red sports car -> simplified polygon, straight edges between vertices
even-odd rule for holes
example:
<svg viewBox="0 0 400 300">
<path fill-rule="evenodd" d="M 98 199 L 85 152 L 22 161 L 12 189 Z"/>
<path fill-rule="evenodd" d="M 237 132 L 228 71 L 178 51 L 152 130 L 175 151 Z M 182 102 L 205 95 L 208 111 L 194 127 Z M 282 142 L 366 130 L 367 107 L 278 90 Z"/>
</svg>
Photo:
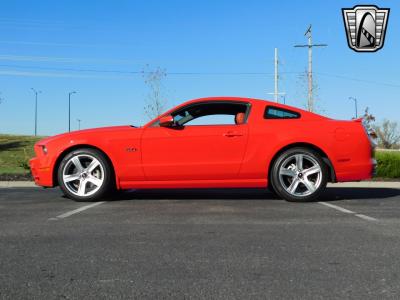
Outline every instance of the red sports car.
<svg viewBox="0 0 400 300">
<path fill-rule="evenodd" d="M 290 201 L 309 201 L 317 199 L 325 189 L 327 182 L 357 181 L 370 178 L 374 170 L 373 143 L 361 120 L 343 121 L 334 120 L 290 106 L 261 100 L 232 97 L 199 98 L 185 103 L 170 110 L 142 127 L 122 126 L 83 130 L 59 135 L 39 141 L 35 146 L 36 157 L 30 161 L 31 169 L 36 184 L 45 187 L 59 186 L 67 196 L 77 201 L 94 201 L 102 198 L 109 192 L 116 189 L 202 188 L 268 188 L 279 196 Z"/>
</svg>

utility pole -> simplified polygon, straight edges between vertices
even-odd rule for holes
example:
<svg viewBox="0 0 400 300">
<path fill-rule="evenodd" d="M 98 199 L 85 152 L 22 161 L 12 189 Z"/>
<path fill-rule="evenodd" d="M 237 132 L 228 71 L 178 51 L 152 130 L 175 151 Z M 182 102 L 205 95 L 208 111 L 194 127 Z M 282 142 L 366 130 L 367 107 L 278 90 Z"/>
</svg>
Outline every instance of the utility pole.
<svg viewBox="0 0 400 300">
<path fill-rule="evenodd" d="M 77 119 L 78 125 L 78 130 L 80 130 L 81 126 L 82 125 L 80 125 L 82 120 L 81 119 Z"/>
<path fill-rule="evenodd" d="M 275 68 L 274 77 L 274 98 L 275 102 L 278 102 L 278 48 L 275 48 L 274 64 Z"/>
<path fill-rule="evenodd" d="M 329 45 L 325 44 L 312 44 L 312 25 L 309 25 L 308 29 L 307 30 L 303 36 L 307 36 L 308 40 L 308 44 L 306 45 L 296 45 L 293 47 L 308 47 L 308 110 L 313 113 L 314 109 L 313 88 L 312 66 L 312 48 L 315 47 L 325 47 Z"/>
<path fill-rule="evenodd" d="M 270 95 L 274 95 L 274 101 L 278 103 L 279 103 L 279 96 L 282 95 L 286 95 L 286 93 L 284 92 L 279 92 L 278 85 L 279 80 L 278 65 L 279 62 L 278 57 L 278 48 L 275 48 L 274 57 L 274 92 L 272 93 L 267 93 Z"/>
<path fill-rule="evenodd" d="M 357 119 L 358 118 L 357 105 L 357 98 L 353 97 L 350 97 L 347 99 L 352 100 L 353 100 L 355 104 L 355 118 Z"/>
<path fill-rule="evenodd" d="M 71 91 L 73 92 L 69 92 L 69 99 L 68 114 L 68 129 L 70 133 L 71 130 L 71 95 L 76 93 L 76 91 Z"/>
<path fill-rule="evenodd" d="M 34 135 L 37 136 L 37 115 L 38 99 L 38 94 L 42 92 L 40 91 L 35 90 L 37 89 L 31 88 L 35 95 L 35 124 Z"/>
</svg>

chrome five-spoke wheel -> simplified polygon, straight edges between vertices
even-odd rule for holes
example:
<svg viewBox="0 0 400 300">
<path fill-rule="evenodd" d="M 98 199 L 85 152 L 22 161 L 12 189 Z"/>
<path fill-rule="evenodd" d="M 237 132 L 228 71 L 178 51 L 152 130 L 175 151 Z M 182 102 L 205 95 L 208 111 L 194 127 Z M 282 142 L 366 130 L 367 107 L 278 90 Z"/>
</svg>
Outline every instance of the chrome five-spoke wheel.
<svg viewBox="0 0 400 300">
<path fill-rule="evenodd" d="M 78 201 L 91 201 L 100 199 L 111 186 L 111 176 L 112 170 L 108 160 L 103 153 L 94 149 L 78 149 L 66 155 L 61 162 L 58 170 L 58 181 L 61 188 L 68 197 Z"/>
<path fill-rule="evenodd" d="M 289 194 L 296 196 L 305 196 L 309 195 L 313 193 L 317 190 L 321 183 L 322 175 L 322 171 L 320 166 L 318 162 L 314 158 L 309 155 L 305 154 L 294 154 L 285 159 L 281 165 L 279 171 L 279 179 L 281 184 Z"/>
<path fill-rule="evenodd" d="M 276 193 L 283 198 L 289 201 L 310 201 L 318 198 L 325 187 L 327 182 L 327 167 L 321 157 L 316 151 L 306 148 L 297 147 L 287 150 L 280 155 L 274 162 L 270 179 L 273 188 Z"/>
<path fill-rule="evenodd" d="M 66 164 L 63 171 L 63 181 L 68 190 L 72 193 L 78 196 L 84 197 L 85 196 L 89 196 L 97 192 L 102 185 L 104 181 L 104 170 L 99 161 L 94 157 L 87 154 L 83 154 L 72 157 Z"/>
</svg>

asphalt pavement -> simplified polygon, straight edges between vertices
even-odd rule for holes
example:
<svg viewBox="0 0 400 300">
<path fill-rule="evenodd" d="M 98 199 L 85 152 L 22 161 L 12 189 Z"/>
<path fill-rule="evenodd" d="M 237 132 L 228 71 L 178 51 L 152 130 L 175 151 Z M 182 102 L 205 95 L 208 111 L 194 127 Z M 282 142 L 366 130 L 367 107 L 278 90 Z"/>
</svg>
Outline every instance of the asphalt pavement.
<svg viewBox="0 0 400 300">
<path fill-rule="evenodd" d="M 25 187 L 0 189 L 0 299 L 398 299 L 400 291 L 400 189 L 387 187 L 333 187 L 329 188 L 319 203 L 291 203 L 277 199 L 267 191 L 250 189 L 129 191 L 103 202 L 91 203 L 77 203 L 63 197 L 59 190 Z"/>
</svg>

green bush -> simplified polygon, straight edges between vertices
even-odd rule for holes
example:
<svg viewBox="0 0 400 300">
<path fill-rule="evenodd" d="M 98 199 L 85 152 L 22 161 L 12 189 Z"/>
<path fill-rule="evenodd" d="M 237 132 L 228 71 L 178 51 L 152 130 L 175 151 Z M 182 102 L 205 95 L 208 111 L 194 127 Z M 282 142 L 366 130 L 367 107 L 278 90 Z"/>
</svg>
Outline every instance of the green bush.
<svg viewBox="0 0 400 300">
<path fill-rule="evenodd" d="M 400 178 L 400 151 L 377 151 L 375 155 L 375 159 L 377 160 L 377 172 L 376 176 L 378 177 L 387 178 Z"/>
</svg>

